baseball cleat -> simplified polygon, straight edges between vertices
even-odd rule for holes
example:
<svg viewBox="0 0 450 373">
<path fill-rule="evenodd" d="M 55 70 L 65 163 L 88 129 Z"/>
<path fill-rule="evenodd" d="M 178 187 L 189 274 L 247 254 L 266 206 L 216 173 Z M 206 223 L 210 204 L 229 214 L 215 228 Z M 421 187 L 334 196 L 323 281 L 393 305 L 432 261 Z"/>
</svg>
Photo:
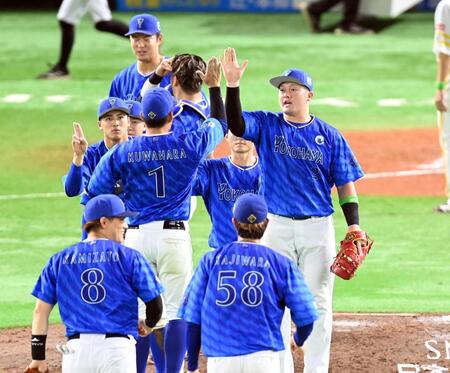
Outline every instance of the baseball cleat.
<svg viewBox="0 0 450 373">
<path fill-rule="evenodd" d="M 321 32 L 320 27 L 320 16 L 312 13 L 310 11 L 308 8 L 308 4 L 305 2 L 300 2 L 299 5 L 299 9 L 301 10 L 304 17 L 308 25 L 311 32 L 314 33 L 319 33 Z"/>
<path fill-rule="evenodd" d="M 450 202 L 448 202 L 443 204 L 442 204 L 436 207 L 436 211 L 442 213 L 450 213 Z"/>
<path fill-rule="evenodd" d="M 356 23 L 352 23 L 346 26 L 341 26 L 337 27 L 334 31 L 335 34 L 348 34 L 363 35 L 367 35 L 372 34 L 375 32 L 374 31 L 370 29 L 360 25 Z"/>
<path fill-rule="evenodd" d="M 58 65 L 54 65 L 46 72 L 42 73 L 36 77 L 38 78 L 36 79 L 57 80 L 61 80 L 70 79 L 70 77 L 68 69 L 59 67 Z"/>
</svg>

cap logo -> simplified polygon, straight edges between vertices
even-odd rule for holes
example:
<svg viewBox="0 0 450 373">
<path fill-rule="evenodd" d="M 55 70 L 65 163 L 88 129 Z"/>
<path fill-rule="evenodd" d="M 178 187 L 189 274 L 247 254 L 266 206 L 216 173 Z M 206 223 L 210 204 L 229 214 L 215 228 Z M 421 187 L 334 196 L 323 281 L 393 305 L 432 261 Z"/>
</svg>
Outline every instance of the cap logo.
<svg viewBox="0 0 450 373">
<path fill-rule="evenodd" d="M 257 219 L 255 215 L 254 214 L 250 214 L 252 215 L 249 215 L 247 219 L 250 223 L 254 223 Z"/>
<path fill-rule="evenodd" d="M 138 28 L 141 29 L 142 27 L 143 22 L 144 24 L 144 18 L 137 18 Z"/>
<path fill-rule="evenodd" d="M 131 110 L 133 106 L 133 104 L 132 103 L 128 103 L 127 106 L 129 110 Z"/>
<path fill-rule="evenodd" d="M 157 25 L 157 29 L 160 30 L 160 23 L 158 20 Z"/>
<path fill-rule="evenodd" d="M 307 78 L 307 82 L 310 86 L 312 84 L 312 80 L 311 77 L 308 76 Z"/>
<path fill-rule="evenodd" d="M 293 70 L 287 70 L 282 74 L 285 76 L 289 76 L 292 71 Z"/>
<path fill-rule="evenodd" d="M 114 98 L 109 98 L 109 102 L 111 107 L 114 107 L 116 103 L 116 99 Z"/>
<path fill-rule="evenodd" d="M 149 112 L 148 115 L 148 116 L 150 119 L 154 119 L 156 116 L 157 115 L 153 112 Z"/>
</svg>

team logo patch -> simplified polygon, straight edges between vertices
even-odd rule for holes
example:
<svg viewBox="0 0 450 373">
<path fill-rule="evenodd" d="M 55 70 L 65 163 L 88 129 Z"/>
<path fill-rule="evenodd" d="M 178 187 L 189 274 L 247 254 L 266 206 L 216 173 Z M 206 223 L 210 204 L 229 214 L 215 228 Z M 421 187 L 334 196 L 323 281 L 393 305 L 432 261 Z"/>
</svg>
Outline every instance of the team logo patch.
<svg viewBox="0 0 450 373">
<path fill-rule="evenodd" d="M 148 116 L 150 119 L 154 119 L 156 116 L 157 115 L 153 112 L 149 112 L 148 115 Z"/>
<path fill-rule="evenodd" d="M 256 220 L 257 219 L 255 215 L 251 214 L 252 215 L 249 215 L 247 219 L 250 223 L 254 223 Z"/>
<path fill-rule="evenodd" d="M 111 107 L 114 107 L 116 103 L 116 99 L 114 98 L 109 98 L 109 102 Z"/>
<path fill-rule="evenodd" d="M 144 23 L 144 18 L 137 18 L 138 28 L 141 29 L 142 27 L 143 21 Z"/>
<path fill-rule="evenodd" d="M 325 144 L 324 143 L 324 137 L 321 135 L 319 135 L 315 137 L 315 140 L 316 144 L 321 145 Z"/>
</svg>

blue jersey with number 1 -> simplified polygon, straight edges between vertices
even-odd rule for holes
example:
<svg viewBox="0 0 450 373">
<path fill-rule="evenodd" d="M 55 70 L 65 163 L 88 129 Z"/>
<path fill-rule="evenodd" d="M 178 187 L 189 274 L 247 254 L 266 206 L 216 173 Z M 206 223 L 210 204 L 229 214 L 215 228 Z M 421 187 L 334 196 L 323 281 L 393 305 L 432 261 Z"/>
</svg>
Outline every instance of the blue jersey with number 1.
<svg viewBox="0 0 450 373">
<path fill-rule="evenodd" d="M 314 322 L 318 317 L 311 292 L 306 285 L 300 272 L 293 261 L 262 245 L 248 242 L 234 242 L 220 249 L 208 252 L 202 258 L 185 293 L 185 297 L 178 313 L 179 317 L 189 322 L 201 325 L 201 341 L 203 353 L 209 357 L 218 357 L 243 355 L 265 350 L 279 351 L 284 349 L 280 328 L 285 306 L 290 308 L 293 322 L 300 327 Z"/>
<path fill-rule="evenodd" d="M 107 194 L 112 192 L 115 182 L 120 179 L 124 189 L 124 202 L 129 210 L 139 212 L 139 216 L 130 218 L 129 222 L 132 226 L 160 220 L 188 220 L 190 209 L 191 186 L 199 164 L 205 157 L 213 151 L 223 138 L 226 130 L 226 122 L 220 122 L 215 119 L 208 119 L 198 130 L 187 133 L 176 135 L 171 132 L 159 135 L 140 136 L 129 141 L 118 145 L 104 156 L 96 168 L 87 187 L 88 193 L 91 197 L 101 194 Z"/>
<path fill-rule="evenodd" d="M 138 308 L 138 297 L 147 302 L 157 297 L 163 292 L 163 288 L 157 279 L 147 260 L 137 251 L 110 240 L 94 240 L 79 242 L 52 256 L 43 270 L 32 292 L 35 297 L 51 305 L 58 303 L 62 320 L 66 328 L 66 335 L 70 336 L 76 333 L 116 333 L 137 336 Z"/>
<path fill-rule="evenodd" d="M 331 190 L 334 185 L 339 186 L 355 181 L 364 175 L 348 144 L 338 130 L 318 118 L 313 116 L 308 123 L 292 123 L 285 120 L 282 113 L 275 113 L 264 111 L 243 112 L 243 117 L 245 124 L 245 132 L 242 137 L 254 142 L 260 159 L 262 172 L 262 183 L 261 192 L 266 200 L 269 212 L 279 215 L 293 217 L 315 216 L 319 217 L 328 216 L 334 212 L 331 197 Z"/>
</svg>

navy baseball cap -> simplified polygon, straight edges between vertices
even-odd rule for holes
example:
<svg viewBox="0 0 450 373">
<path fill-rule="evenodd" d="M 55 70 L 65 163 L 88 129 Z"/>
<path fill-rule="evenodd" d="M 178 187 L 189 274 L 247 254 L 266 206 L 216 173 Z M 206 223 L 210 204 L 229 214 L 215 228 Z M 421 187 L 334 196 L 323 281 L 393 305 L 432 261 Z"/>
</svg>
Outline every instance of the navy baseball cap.
<svg viewBox="0 0 450 373">
<path fill-rule="evenodd" d="M 140 102 L 131 100 L 124 101 L 127 106 L 129 110 L 129 116 L 133 118 L 140 119 L 142 120 L 141 113 L 142 115 L 142 106 Z"/>
<path fill-rule="evenodd" d="M 278 89 L 282 83 L 289 82 L 295 83 L 306 87 L 309 91 L 313 91 L 313 81 L 310 75 L 306 72 L 302 70 L 298 69 L 289 69 L 283 72 L 281 76 L 274 77 L 270 79 L 270 83 Z"/>
<path fill-rule="evenodd" d="M 156 34 L 161 32 L 159 20 L 155 16 L 148 14 L 140 14 L 131 18 L 129 25 L 129 31 L 124 35 L 127 36 L 139 33 L 139 34 L 152 35 Z"/>
<path fill-rule="evenodd" d="M 84 218 L 86 222 L 96 221 L 102 217 L 109 217 L 107 218 L 117 217 L 121 218 L 128 217 L 135 217 L 140 214 L 136 212 L 127 211 L 124 204 L 121 199 L 117 196 L 112 194 L 103 194 L 95 197 L 88 201 L 85 207 L 84 214 Z"/>
<path fill-rule="evenodd" d="M 169 113 L 174 111 L 176 104 L 176 100 L 169 91 L 163 88 L 159 87 L 155 87 L 145 93 L 142 99 L 142 109 L 144 120 L 158 120 L 162 118 L 167 116 Z"/>
<path fill-rule="evenodd" d="M 236 199 L 233 209 L 233 216 L 238 222 L 248 224 L 256 224 L 264 221 L 267 217 L 268 210 L 267 205 L 263 197 L 259 195 L 251 193 L 247 193 L 240 196 Z"/>
<path fill-rule="evenodd" d="M 98 108 L 98 119 L 99 119 L 109 112 L 117 110 L 125 113 L 128 115 L 129 113 L 129 109 L 125 102 L 121 99 L 116 97 L 108 97 L 100 102 L 100 104 Z"/>
</svg>

